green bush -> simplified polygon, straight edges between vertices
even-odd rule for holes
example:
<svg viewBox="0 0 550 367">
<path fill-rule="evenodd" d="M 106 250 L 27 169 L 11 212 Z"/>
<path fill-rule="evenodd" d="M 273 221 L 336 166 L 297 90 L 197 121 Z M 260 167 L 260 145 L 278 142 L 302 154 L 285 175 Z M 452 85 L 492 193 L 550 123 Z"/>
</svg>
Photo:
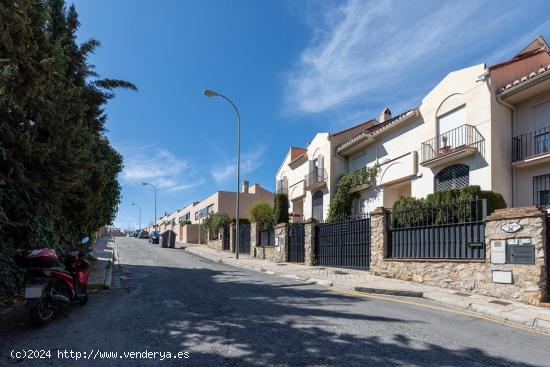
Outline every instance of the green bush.
<svg viewBox="0 0 550 367">
<path fill-rule="evenodd" d="M 273 208 L 269 204 L 264 202 L 260 202 L 255 204 L 250 208 L 248 217 L 249 221 L 257 224 L 259 230 L 266 230 L 272 227 L 274 221 Z"/>
<path fill-rule="evenodd" d="M 328 220 L 333 221 L 342 216 L 347 216 L 351 214 L 351 203 L 355 196 L 349 193 L 352 189 L 360 185 L 373 183 L 379 171 L 379 167 L 376 165 L 371 167 L 365 167 L 342 176 L 337 183 L 336 192 L 330 203 Z"/>
<path fill-rule="evenodd" d="M 274 199 L 274 203 L 273 214 L 275 221 L 275 223 L 289 223 L 289 213 L 288 215 L 289 207 L 289 202 L 287 194 L 280 193 L 282 194 L 276 194 Z"/>
<path fill-rule="evenodd" d="M 487 215 L 491 214 L 494 210 L 507 207 L 501 194 L 490 191 L 481 190 L 479 186 L 471 185 L 460 189 L 456 189 L 440 191 L 428 195 L 425 199 L 421 198 L 405 197 L 401 198 L 394 203 L 393 208 L 393 216 L 394 225 L 409 227 L 421 224 L 438 224 L 468 221 L 478 221 L 483 219 L 481 208 L 475 206 L 482 205 L 476 199 L 486 199 L 487 203 Z"/>
<path fill-rule="evenodd" d="M 231 222 L 231 218 L 225 213 L 219 212 L 208 216 L 205 222 L 209 231 L 210 239 L 217 239 L 218 237 L 219 230 L 224 227 L 229 225 Z"/>
</svg>

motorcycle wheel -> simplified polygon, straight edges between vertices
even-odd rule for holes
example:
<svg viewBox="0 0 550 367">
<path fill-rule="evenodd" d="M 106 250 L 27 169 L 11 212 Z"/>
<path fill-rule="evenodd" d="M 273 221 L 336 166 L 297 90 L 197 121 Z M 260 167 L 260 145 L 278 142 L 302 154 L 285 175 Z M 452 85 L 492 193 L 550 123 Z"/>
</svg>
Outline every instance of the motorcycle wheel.
<svg viewBox="0 0 550 367">
<path fill-rule="evenodd" d="M 33 304 L 30 308 L 30 314 L 31 320 L 34 325 L 38 326 L 42 325 L 47 322 L 50 321 L 54 314 L 55 310 L 53 305 L 49 299 L 48 295 L 50 291 L 46 290 L 42 295 L 38 301 Z"/>
<path fill-rule="evenodd" d="M 88 301 L 88 294 L 87 291 L 81 299 L 80 299 L 78 303 L 81 305 L 83 305 L 87 303 Z"/>
</svg>

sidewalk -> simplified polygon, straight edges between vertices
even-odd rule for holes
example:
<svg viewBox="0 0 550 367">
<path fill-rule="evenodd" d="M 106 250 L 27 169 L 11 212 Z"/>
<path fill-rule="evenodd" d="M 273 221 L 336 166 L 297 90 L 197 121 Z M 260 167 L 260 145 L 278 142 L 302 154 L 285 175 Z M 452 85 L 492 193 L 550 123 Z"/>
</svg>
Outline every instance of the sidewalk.
<svg viewBox="0 0 550 367">
<path fill-rule="evenodd" d="M 421 297 L 444 305 L 448 307 L 487 316 L 491 318 L 534 328 L 550 333 L 550 308 L 531 306 L 526 304 L 505 299 L 501 299 L 448 289 L 424 285 L 417 283 L 371 275 L 366 271 L 305 265 L 292 263 L 275 263 L 241 254 L 239 260 L 234 259 L 234 254 L 213 250 L 204 245 L 186 244 L 178 243 L 176 247 L 184 248 L 189 252 L 214 261 L 219 261 L 234 266 L 304 281 L 338 289 L 357 291 L 368 293 L 415 297 Z"/>
<path fill-rule="evenodd" d="M 91 255 L 97 259 L 97 260 L 90 273 L 88 285 L 89 289 L 111 289 L 111 283 L 114 260 L 115 260 L 114 240 L 109 237 L 102 237 L 96 241 Z"/>
</svg>

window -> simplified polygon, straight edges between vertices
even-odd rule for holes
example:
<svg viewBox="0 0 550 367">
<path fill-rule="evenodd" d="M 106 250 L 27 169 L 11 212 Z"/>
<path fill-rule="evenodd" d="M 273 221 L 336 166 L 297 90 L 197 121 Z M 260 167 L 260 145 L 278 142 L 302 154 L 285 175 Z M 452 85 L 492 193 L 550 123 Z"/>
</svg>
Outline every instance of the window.
<svg viewBox="0 0 550 367">
<path fill-rule="evenodd" d="M 199 218 L 199 212 L 195 212 L 195 220 L 198 220 Z"/>
<path fill-rule="evenodd" d="M 434 191 L 440 191 L 452 189 L 456 189 L 464 187 L 469 185 L 469 166 L 461 164 L 457 164 L 445 168 L 438 173 L 434 178 Z"/>
<path fill-rule="evenodd" d="M 537 176 L 533 177 L 533 204 L 539 206 L 545 206 L 550 205 L 550 173 L 545 175 Z"/>
<path fill-rule="evenodd" d="M 212 214 L 214 211 L 214 204 L 209 205 L 206 209 L 206 215 Z"/>
<path fill-rule="evenodd" d="M 312 196 L 312 217 L 318 221 L 321 222 L 323 221 L 323 192 L 321 191 L 316 191 Z"/>
</svg>

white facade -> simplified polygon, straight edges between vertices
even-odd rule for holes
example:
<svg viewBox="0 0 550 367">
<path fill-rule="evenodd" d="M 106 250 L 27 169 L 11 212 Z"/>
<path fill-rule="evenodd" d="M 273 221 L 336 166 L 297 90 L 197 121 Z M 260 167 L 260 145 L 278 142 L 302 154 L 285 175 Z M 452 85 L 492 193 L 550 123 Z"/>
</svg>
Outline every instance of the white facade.
<svg viewBox="0 0 550 367">
<path fill-rule="evenodd" d="M 328 217 L 331 194 L 335 191 L 337 179 L 346 172 L 346 161 L 335 155 L 335 147 L 341 144 L 373 124 L 375 120 L 371 120 L 342 131 L 331 134 L 326 132 L 316 134 L 312 141 L 308 144 L 307 148 L 290 148 L 276 174 L 276 184 L 277 192 L 287 193 L 289 198 L 289 212 L 294 219 L 305 219 L 314 218 L 321 222 Z"/>
<path fill-rule="evenodd" d="M 389 120 L 375 125 L 336 148 L 337 154 L 346 160 L 346 171 L 350 172 L 366 166 L 379 165 L 380 171 L 375 184 L 361 189 L 352 209 L 356 214 L 369 212 L 380 206 L 391 207 L 396 200 L 404 196 L 424 197 L 436 190 L 463 186 L 467 184 L 480 186 L 484 190 L 491 190 L 502 194 L 508 206 L 539 205 L 548 205 L 550 194 L 550 66 L 539 69 L 540 61 L 550 63 L 548 48 L 542 39 L 538 53 L 520 54 L 510 61 L 488 68 L 482 64 L 451 72 L 424 97 L 419 107 Z M 523 82 L 527 85 L 530 77 L 532 82 L 516 92 L 512 89 Z M 513 158 L 513 149 L 520 151 L 520 156 Z"/>
</svg>

